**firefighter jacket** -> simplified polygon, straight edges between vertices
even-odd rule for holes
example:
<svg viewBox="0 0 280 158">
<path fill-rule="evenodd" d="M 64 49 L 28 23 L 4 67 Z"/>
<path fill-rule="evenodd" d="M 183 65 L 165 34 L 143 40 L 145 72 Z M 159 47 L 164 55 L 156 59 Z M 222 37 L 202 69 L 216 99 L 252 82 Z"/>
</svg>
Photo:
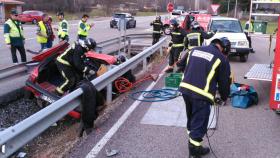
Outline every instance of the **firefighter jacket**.
<svg viewBox="0 0 280 158">
<path fill-rule="evenodd" d="M 192 48 L 197 47 L 202 46 L 202 45 L 204 41 L 204 39 L 209 39 L 213 37 L 214 35 L 214 33 L 209 33 L 209 34 L 200 29 L 196 29 L 198 30 L 194 30 L 189 33 L 188 33 L 186 42 L 188 43 L 184 44 L 187 46 L 189 50 L 194 49 Z"/>
<path fill-rule="evenodd" d="M 57 61 L 62 64 L 73 67 L 73 68 L 77 70 L 77 72 L 81 72 L 86 73 L 90 70 L 89 69 L 85 64 L 84 62 L 85 56 L 86 51 L 85 50 L 82 46 L 76 43 L 75 43 L 70 47 L 63 53 L 57 57 Z"/>
<path fill-rule="evenodd" d="M 215 45 L 211 44 L 212 45 L 194 48 L 190 53 L 190 54 L 186 56 L 179 61 L 181 64 L 185 62 L 186 66 L 182 81 L 180 84 L 179 91 L 184 94 L 196 99 L 200 99 L 209 101 L 213 103 L 217 88 L 218 84 L 218 89 L 222 100 L 226 100 L 229 94 L 230 90 L 230 66 L 228 61 L 219 50 Z"/>
<path fill-rule="evenodd" d="M 186 46 L 184 44 L 185 38 L 187 34 L 186 31 L 179 27 L 175 29 L 171 32 L 171 43 L 170 41 L 169 46 L 176 47 L 182 47 Z"/>
<path fill-rule="evenodd" d="M 23 33 L 23 29 L 22 24 L 18 21 L 10 19 L 9 19 L 5 22 L 4 27 L 4 36 L 6 44 L 10 44 L 14 46 L 21 46 L 25 45 L 23 43 L 24 38 Z"/>
<path fill-rule="evenodd" d="M 163 24 L 160 20 L 156 20 L 154 21 L 149 25 L 153 26 L 153 33 L 161 34 L 160 33 L 160 32 L 163 28 Z"/>
</svg>

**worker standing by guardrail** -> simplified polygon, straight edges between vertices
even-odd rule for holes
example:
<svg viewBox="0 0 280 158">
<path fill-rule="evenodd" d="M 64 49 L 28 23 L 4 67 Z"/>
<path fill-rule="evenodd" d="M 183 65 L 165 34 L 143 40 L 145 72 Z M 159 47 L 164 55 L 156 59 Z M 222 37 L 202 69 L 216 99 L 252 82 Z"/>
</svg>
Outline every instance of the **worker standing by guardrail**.
<svg viewBox="0 0 280 158">
<path fill-rule="evenodd" d="M 49 18 L 47 14 L 43 14 L 42 17 L 42 21 L 40 21 L 38 22 L 37 37 L 37 42 L 40 43 L 41 47 L 41 51 L 45 49 L 50 48 L 49 46 L 53 44 L 50 44 L 51 33 L 50 28 L 51 30 L 51 26 L 49 27 L 47 26 L 49 22 Z"/>
<path fill-rule="evenodd" d="M 172 19 L 170 22 L 172 28 L 171 37 L 171 41 L 169 44 L 170 49 L 169 58 L 169 66 L 165 72 L 168 73 L 173 72 L 174 67 L 179 58 L 181 53 L 184 49 L 185 46 L 184 41 L 186 37 L 187 34 L 185 30 L 181 28 L 180 27 L 178 23 L 175 19 Z"/>
<path fill-rule="evenodd" d="M 6 44 L 8 48 L 10 48 L 12 56 L 12 60 L 14 64 L 18 64 L 18 58 L 17 60 L 16 50 L 18 50 L 21 56 L 21 60 L 22 62 L 26 62 L 26 54 L 24 46 L 25 40 L 24 36 L 23 35 L 23 28 L 21 22 L 20 23 L 17 19 L 18 14 L 16 10 L 14 9 L 12 9 L 10 14 L 10 18 L 5 22 L 4 27 L 4 35 Z"/>
<path fill-rule="evenodd" d="M 161 18 L 162 17 L 158 16 L 157 15 L 156 20 L 155 20 L 149 25 L 153 26 L 153 41 L 152 43 L 153 45 L 158 42 L 161 36 L 161 31 L 163 28 L 163 24 L 161 20 Z"/>
<path fill-rule="evenodd" d="M 197 47 L 192 50 L 187 57 L 183 58 L 179 61 L 186 65 L 184 76 L 180 85 L 179 91 L 182 93 L 186 106 L 187 118 L 187 132 L 189 136 L 189 151 L 190 157 L 195 158 L 200 158 L 200 156 L 207 154 L 210 152 L 209 148 L 203 147 L 201 143 L 205 134 L 207 133 L 207 129 L 210 112 L 210 106 L 213 105 L 217 87 L 218 86 L 221 98 L 224 102 L 227 100 L 230 90 L 230 66 L 228 61 L 223 54 L 227 54 L 230 50 L 230 42 L 227 38 L 223 37 L 224 38 L 213 40 L 209 46 Z"/>
<path fill-rule="evenodd" d="M 86 14 L 85 13 L 82 17 L 81 21 L 79 22 L 78 31 L 78 40 L 85 40 L 87 38 L 89 30 L 95 25 L 93 24 L 88 24 L 87 21 L 89 17 L 90 16 Z"/>
<path fill-rule="evenodd" d="M 64 18 L 64 13 L 62 12 L 58 12 L 57 14 L 57 18 L 58 18 L 60 22 L 59 23 L 58 29 L 55 29 L 58 31 L 58 35 L 59 41 L 63 41 L 64 40 L 68 42 L 69 40 L 69 27 L 68 23 Z"/>
</svg>

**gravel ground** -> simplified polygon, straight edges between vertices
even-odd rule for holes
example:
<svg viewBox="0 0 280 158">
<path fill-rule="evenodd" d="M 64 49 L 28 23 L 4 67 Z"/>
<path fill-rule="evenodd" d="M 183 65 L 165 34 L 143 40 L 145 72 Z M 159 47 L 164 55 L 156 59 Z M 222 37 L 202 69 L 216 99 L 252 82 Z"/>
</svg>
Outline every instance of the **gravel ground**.
<svg viewBox="0 0 280 158">
<path fill-rule="evenodd" d="M 7 128 L 16 124 L 40 110 L 40 107 L 36 105 L 36 102 L 32 100 L 21 98 L 23 99 L 20 99 L 7 105 L 0 105 L 0 129 Z"/>
</svg>

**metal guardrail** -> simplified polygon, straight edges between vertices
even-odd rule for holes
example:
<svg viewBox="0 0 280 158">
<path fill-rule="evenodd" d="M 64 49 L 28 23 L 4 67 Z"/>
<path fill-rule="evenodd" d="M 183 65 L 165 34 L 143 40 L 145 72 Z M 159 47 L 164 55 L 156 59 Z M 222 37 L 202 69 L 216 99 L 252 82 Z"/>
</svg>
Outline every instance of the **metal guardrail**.
<svg viewBox="0 0 280 158">
<path fill-rule="evenodd" d="M 81 102 L 79 98 L 83 92 L 81 88 L 79 88 L 62 98 L 29 117 L 19 123 L 0 132 L 0 158 L 4 158 L 11 155 L 23 146 L 40 134 L 57 121 L 63 117 L 69 112 L 80 105 Z M 101 90 L 107 87 L 107 97 L 111 102 L 112 96 L 112 82 L 119 77 L 142 62 L 143 62 L 143 70 L 147 70 L 147 57 L 148 57 L 160 49 L 161 56 L 163 50 L 162 48 L 166 41 L 167 37 L 163 37 L 159 42 L 143 51 L 125 62 L 113 68 L 109 71 L 90 82 L 95 86 L 97 90 Z"/>
<path fill-rule="evenodd" d="M 25 65 L 29 63 L 29 62 L 27 63 L 23 63 L 9 67 L 5 68 L 0 70 L 0 81 L 4 79 L 10 78 L 10 77 L 21 74 L 27 72 L 27 67 Z"/>
<path fill-rule="evenodd" d="M 128 54 L 130 54 L 131 40 L 136 39 L 142 38 L 146 38 L 151 37 L 151 34 L 129 34 L 131 35 L 123 36 L 119 37 L 104 41 L 97 43 L 97 51 L 100 52 L 106 47 L 110 46 L 114 44 L 117 44 L 124 41 L 126 39 L 128 43 L 127 45 L 129 52 Z M 29 61 L 31 62 L 23 63 L 2 69 L 0 69 L 0 81 L 6 79 L 10 79 L 17 76 L 20 76 L 27 73 L 28 72 L 28 68 L 29 67 L 25 66 L 33 61 Z"/>
</svg>

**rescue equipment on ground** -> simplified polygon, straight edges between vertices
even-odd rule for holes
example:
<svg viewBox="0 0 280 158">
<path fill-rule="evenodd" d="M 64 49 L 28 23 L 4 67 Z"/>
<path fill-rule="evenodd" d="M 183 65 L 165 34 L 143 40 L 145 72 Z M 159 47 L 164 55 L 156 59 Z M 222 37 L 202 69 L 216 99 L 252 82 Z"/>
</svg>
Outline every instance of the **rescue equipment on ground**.
<svg viewBox="0 0 280 158">
<path fill-rule="evenodd" d="M 250 106 L 255 104 L 256 106 L 258 103 L 258 95 L 254 88 L 251 86 L 243 84 L 238 83 L 234 83 L 231 85 L 230 92 L 231 102 L 233 107 L 242 108 L 247 108 Z"/>
</svg>

